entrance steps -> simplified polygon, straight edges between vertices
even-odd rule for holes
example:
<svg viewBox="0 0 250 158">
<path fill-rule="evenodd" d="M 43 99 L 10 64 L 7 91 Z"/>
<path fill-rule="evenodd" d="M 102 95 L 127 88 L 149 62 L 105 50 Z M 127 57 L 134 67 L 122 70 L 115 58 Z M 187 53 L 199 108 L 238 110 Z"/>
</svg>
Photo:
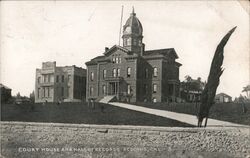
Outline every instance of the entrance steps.
<svg viewBox="0 0 250 158">
<path fill-rule="evenodd" d="M 100 100 L 98 101 L 101 103 L 106 103 L 106 104 L 110 102 L 111 101 L 113 101 L 116 97 L 116 95 L 110 95 L 106 96 Z"/>
</svg>

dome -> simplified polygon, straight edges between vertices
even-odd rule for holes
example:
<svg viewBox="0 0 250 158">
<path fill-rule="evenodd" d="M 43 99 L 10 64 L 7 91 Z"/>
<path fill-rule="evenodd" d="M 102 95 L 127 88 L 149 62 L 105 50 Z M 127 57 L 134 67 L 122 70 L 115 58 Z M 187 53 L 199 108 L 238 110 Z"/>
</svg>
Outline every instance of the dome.
<svg viewBox="0 0 250 158">
<path fill-rule="evenodd" d="M 130 15 L 130 16 L 123 27 L 123 35 L 129 34 L 133 34 L 137 35 L 142 36 L 143 29 L 141 24 L 138 18 L 137 18 L 135 13 L 134 12 L 134 7 L 133 10 L 131 14 Z"/>
</svg>

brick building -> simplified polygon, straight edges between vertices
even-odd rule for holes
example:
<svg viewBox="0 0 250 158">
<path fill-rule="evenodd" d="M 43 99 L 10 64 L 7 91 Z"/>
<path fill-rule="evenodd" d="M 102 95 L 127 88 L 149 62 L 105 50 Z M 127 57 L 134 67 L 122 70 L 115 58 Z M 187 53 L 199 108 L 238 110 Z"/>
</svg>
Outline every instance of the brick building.
<svg viewBox="0 0 250 158">
<path fill-rule="evenodd" d="M 143 29 L 141 24 L 133 10 L 133 11 L 123 27 L 123 46 L 114 45 L 112 48 L 105 48 L 103 55 L 86 62 L 87 68 L 87 89 L 86 91 L 88 100 L 98 100 L 111 95 L 116 96 L 119 101 L 129 101 L 133 102 L 144 101 L 162 102 L 167 101 L 175 101 L 176 97 L 179 97 L 179 89 L 180 85 L 179 76 L 179 68 L 181 64 L 175 61 L 178 57 L 174 48 L 151 50 L 144 50 L 145 46 L 143 42 Z"/>
<path fill-rule="evenodd" d="M 46 102 L 71 101 L 84 101 L 86 97 L 86 71 L 85 69 L 74 66 L 75 65 L 71 66 L 57 67 L 55 62 L 44 62 L 41 69 L 36 69 L 35 95 L 35 101 L 36 103 L 41 102 Z"/>
<path fill-rule="evenodd" d="M 5 103 L 9 101 L 10 100 L 12 96 L 11 93 L 11 89 L 8 87 L 0 83 L 0 93 L 1 99 L 0 97 L 1 103 Z"/>
</svg>

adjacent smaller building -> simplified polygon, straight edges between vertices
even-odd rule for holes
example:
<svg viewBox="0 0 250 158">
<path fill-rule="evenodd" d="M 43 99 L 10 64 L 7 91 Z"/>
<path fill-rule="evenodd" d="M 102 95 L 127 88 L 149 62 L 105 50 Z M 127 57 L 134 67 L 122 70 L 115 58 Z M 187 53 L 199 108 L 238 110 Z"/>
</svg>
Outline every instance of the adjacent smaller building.
<svg viewBox="0 0 250 158">
<path fill-rule="evenodd" d="M 232 102 L 232 97 L 224 93 L 220 93 L 216 95 L 215 98 L 215 102 L 218 103 L 225 103 Z"/>
<path fill-rule="evenodd" d="M 188 76 L 185 81 L 181 82 L 180 94 L 182 101 L 189 102 L 200 102 L 201 100 L 201 96 L 202 92 L 204 89 L 206 83 L 201 81 L 201 78 L 193 79 L 192 78 Z"/>
<path fill-rule="evenodd" d="M 84 69 L 80 67 L 76 67 L 75 65 L 71 66 L 67 66 L 59 67 L 56 66 L 56 62 L 43 62 L 42 64 L 42 68 L 40 69 L 36 69 L 35 93 L 35 101 L 36 103 L 43 102 L 63 102 L 61 101 L 68 102 L 81 101 L 85 101 L 86 95 L 86 69 Z"/>
<path fill-rule="evenodd" d="M 0 88 L 1 100 L 0 98 L 1 102 L 1 103 L 5 103 L 9 101 L 11 98 L 12 97 L 11 93 L 11 89 L 4 85 L 0 83 Z"/>
</svg>

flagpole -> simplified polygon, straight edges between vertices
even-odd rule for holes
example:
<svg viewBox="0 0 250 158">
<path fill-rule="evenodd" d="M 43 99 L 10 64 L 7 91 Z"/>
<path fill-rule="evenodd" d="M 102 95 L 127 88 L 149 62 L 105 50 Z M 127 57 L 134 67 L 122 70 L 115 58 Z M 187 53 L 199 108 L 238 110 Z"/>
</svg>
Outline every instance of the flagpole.
<svg viewBox="0 0 250 158">
<path fill-rule="evenodd" d="M 122 5 L 121 18 L 120 24 L 119 37 L 119 45 L 120 47 L 121 34 L 122 26 L 123 12 L 123 5 Z"/>
</svg>

